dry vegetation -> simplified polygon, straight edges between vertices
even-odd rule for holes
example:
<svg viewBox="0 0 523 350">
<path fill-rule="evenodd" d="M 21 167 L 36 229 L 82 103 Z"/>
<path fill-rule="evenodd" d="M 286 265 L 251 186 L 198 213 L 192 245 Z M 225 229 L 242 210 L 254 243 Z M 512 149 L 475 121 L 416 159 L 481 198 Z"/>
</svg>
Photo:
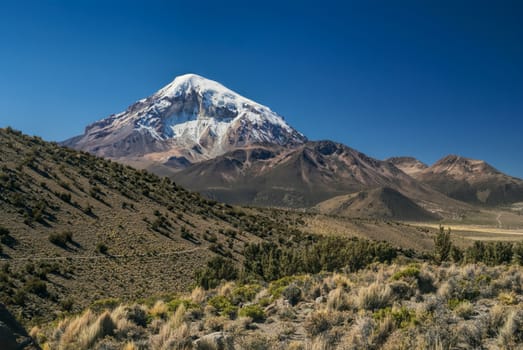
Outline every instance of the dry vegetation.
<svg viewBox="0 0 523 350">
<path fill-rule="evenodd" d="M 519 349 L 523 338 L 522 285 L 523 243 L 494 242 L 452 246 L 449 233 L 392 222 L 363 219 L 347 219 L 272 209 L 240 208 L 218 203 L 182 189 L 171 181 L 126 166 L 60 147 L 9 129 L 0 129 L 2 156 L 0 162 L 0 302 L 26 326 L 34 327 L 30 335 L 45 349 L 350 349 L 465 348 Z M 198 283 L 202 286 L 187 294 Z"/>
<path fill-rule="evenodd" d="M 137 304 L 121 304 L 106 308 L 89 309 L 81 314 L 66 317 L 57 322 L 33 329 L 32 334 L 45 349 L 332 349 L 520 349 L 523 345 L 523 270 L 520 266 L 448 265 L 439 266 L 424 263 L 404 265 L 388 265 L 376 264 L 356 273 L 326 273 L 286 277 L 267 284 L 228 282 L 206 291 L 198 287 L 186 295 L 179 295 Z"/>
<path fill-rule="evenodd" d="M 0 142 L 2 146 L 0 166 L 0 302 L 5 304 L 24 322 L 37 322 L 39 318 L 53 319 L 62 311 L 80 311 L 97 299 L 114 298 L 130 300 L 168 292 L 189 290 L 194 281 L 194 274 L 210 258 L 217 255 L 240 260 L 245 242 L 257 242 L 269 235 L 293 235 L 286 217 L 237 208 L 209 200 L 181 188 L 170 180 L 83 153 L 67 149 L 34 137 L 29 137 L 11 129 L 0 129 Z"/>
</svg>

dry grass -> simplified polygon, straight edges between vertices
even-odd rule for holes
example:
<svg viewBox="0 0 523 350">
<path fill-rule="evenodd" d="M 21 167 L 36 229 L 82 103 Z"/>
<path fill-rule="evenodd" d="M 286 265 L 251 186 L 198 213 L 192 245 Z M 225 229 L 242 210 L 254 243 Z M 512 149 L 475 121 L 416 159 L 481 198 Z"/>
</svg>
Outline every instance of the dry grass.
<svg viewBox="0 0 523 350">
<path fill-rule="evenodd" d="M 159 300 L 155 302 L 155 303 L 148 311 L 149 315 L 155 318 L 159 317 L 164 319 L 167 315 L 168 311 L 168 307 L 163 300 Z"/>
<path fill-rule="evenodd" d="M 389 285 L 376 282 L 364 288 L 360 288 L 359 292 L 357 296 L 356 302 L 359 308 L 366 310 L 374 310 L 383 308 L 391 305 L 392 301 L 392 290 Z"/>
<path fill-rule="evenodd" d="M 120 305 L 112 310 L 98 313 L 89 310 L 80 315 L 66 318 L 54 326 L 42 326 L 31 334 L 42 334 L 39 338 L 46 339 L 51 349 L 81 349 L 103 345 L 105 350 L 120 349 L 126 346 L 131 349 L 222 349 L 227 338 L 226 350 L 255 349 L 329 349 L 467 349 L 485 348 L 516 349 L 523 347 L 523 297 L 515 291 L 522 274 L 522 267 L 467 265 L 463 266 L 451 265 L 437 266 L 422 264 L 417 278 L 428 279 L 435 289 L 423 288 L 417 279 L 413 279 L 404 271 L 408 267 L 377 265 L 353 274 L 324 274 L 309 276 L 298 286 L 302 291 L 302 299 L 293 306 L 282 296 L 273 297 L 267 285 L 258 293 L 259 297 L 243 306 L 251 305 L 258 306 L 267 314 L 266 320 L 255 323 L 249 318 L 237 318 L 208 305 L 208 301 L 217 296 L 232 303 L 235 298 L 233 291 L 242 285 L 229 283 L 208 291 L 198 289 L 179 299 L 202 302 L 188 307 L 181 302 L 176 310 L 168 310 L 169 300 L 156 302 L 151 308 L 135 305 Z M 282 289 L 301 280 L 289 279 L 276 282 Z M 401 282 L 413 291 L 406 297 L 401 289 L 396 285 Z M 140 309 L 148 318 L 146 323 L 139 322 Z"/>
</svg>

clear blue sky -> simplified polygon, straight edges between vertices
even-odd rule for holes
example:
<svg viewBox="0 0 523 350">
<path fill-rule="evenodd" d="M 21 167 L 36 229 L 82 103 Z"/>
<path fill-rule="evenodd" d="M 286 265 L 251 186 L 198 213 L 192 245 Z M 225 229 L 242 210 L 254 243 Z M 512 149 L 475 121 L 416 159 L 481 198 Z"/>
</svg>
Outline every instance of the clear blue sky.
<svg viewBox="0 0 523 350">
<path fill-rule="evenodd" d="M 81 133 L 87 124 L 125 109 L 129 104 L 154 92 L 178 75 L 191 72 L 216 80 L 250 98 L 269 106 L 311 139 L 334 139 L 380 159 L 396 155 L 411 155 L 430 163 L 450 153 L 486 160 L 509 174 L 523 178 L 523 1 L 438 0 L 388 1 L 258 1 L 181 1 L 13 0 L 0 3 L 0 126 L 10 125 L 27 133 L 39 135 L 48 140 L 62 140 Z"/>
</svg>

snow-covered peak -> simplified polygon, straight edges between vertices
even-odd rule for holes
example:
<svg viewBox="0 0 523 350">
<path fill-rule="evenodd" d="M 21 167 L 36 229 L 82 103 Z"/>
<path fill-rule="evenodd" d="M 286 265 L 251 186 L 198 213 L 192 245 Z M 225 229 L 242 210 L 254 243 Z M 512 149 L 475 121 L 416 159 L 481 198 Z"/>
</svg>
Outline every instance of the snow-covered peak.
<svg viewBox="0 0 523 350">
<path fill-rule="evenodd" d="M 269 108 L 254 101 L 244 97 L 230 89 L 217 82 L 192 73 L 188 73 L 177 77 L 169 84 L 153 95 L 156 100 L 183 98 L 195 94 L 202 99 L 204 108 L 211 106 L 226 109 L 233 113 L 239 113 L 243 110 L 247 111 L 252 122 L 264 122 L 251 114 L 259 115 L 271 123 L 276 124 L 290 131 L 291 128 L 284 122 L 283 118 Z"/>
<path fill-rule="evenodd" d="M 190 92 L 191 91 L 213 91 L 217 93 L 226 94 L 237 95 L 236 93 L 217 82 L 203 77 L 196 74 L 190 73 L 178 76 L 170 83 L 158 91 L 155 95 L 159 97 L 175 97 L 181 94 Z"/>
<path fill-rule="evenodd" d="M 97 154 L 114 157 L 122 155 L 126 156 L 137 153 L 146 154 L 153 150 L 162 151 L 165 158 L 171 155 L 170 149 L 176 149 L 176 154 L 183 154 L 193 161 L 213 157 L 239 147 L 244 147 L 256 144 L 271 144 L 290 147 L 304 143 L 306 138 L 286 123 L 283 118 L 269 108 L 242 96 L 219 83 L 195 74 L 186 74 L 177 77 L 170 83 L 149 97 L 140 100 L 121 113 L 110 116 L 87 127 L 85 135 L 74 142 L 83 146 L 77 148 L 88 149 L 84 144 L 92 145 Z M 141 148 L 147 148 L 142 153 Z"/>
</svg>

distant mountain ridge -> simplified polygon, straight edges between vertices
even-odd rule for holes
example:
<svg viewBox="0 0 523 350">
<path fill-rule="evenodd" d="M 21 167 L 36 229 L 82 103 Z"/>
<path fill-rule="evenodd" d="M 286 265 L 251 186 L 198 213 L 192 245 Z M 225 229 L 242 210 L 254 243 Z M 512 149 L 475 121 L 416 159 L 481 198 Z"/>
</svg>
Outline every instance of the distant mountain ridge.
<svg viewBox="0 0 523 350">
<path fill-rule="evenodd" d="M 391 188 L 402 193 L 429 211 L 438 213 L 463 212 L 469 209 L 465 204 L 455 201 L 420 183 L 397 168 L 389 162 L 377 160 L 347 146 L 330 141 L 310 141 L 303 145 L 292 149 L 281 148 L 256 148 L 234 151 L 207 161 L 200 162 L 174 174 L 173 179 L 179 184 L 215 199 L 236 204 L 252 204 L 256 205 L 298 208 L 307 208 L 334 197 L 381 187 Z"/>
<path fill-rule="evenodd" d="M 89 125 L 84 134 L 65 141 L 64 145 L 151 171 L 159 175 L 170 177 L 180 184 L 214 199 L 234 204 L 302 208 L 309 208 L 334 197 L 370 190 L 374 203 L 366 202 L 370 207 L 394 200 L 401 201 L 400 207 L 410 207 L 406 200 L 411 200 L 420 210 L 410 210 L 426 217 L 459 216 L 472 208 L 466 203 L 494 205 L 523 201 L 521 181 L 503 174 L 484 163 L 454 156 L 443 160 L 430 167 L 412 157 L 396 157 L 381 161 L 344 145 L 330 141 L 312 141 L 286 123 L 283 118 L 269 108 L 242 96 L 216 82 L 194 74 L 186 74 L 178 77 L 149 97 L 138 101 L 126 110 Z M 381 193 L 371 191 L 382 188 Z M 398 197 L 390 191 L 398 191 Z"/>
<path fill-rule="evenodd" d="M 523 201 L 523 180 L 504 174 L 484 161 L 467 158 L 456 155 L 449 155 L 439 160 L 431 166 L 417 167 L 412 164 L 424 164 L 413 158 L 397 158 L 389 159 L 393 164 L 419 181 L 430 186 L 444 194 L 461 201 L 469 203 L 487 205 L 503 205 Z"/>
</svg>

